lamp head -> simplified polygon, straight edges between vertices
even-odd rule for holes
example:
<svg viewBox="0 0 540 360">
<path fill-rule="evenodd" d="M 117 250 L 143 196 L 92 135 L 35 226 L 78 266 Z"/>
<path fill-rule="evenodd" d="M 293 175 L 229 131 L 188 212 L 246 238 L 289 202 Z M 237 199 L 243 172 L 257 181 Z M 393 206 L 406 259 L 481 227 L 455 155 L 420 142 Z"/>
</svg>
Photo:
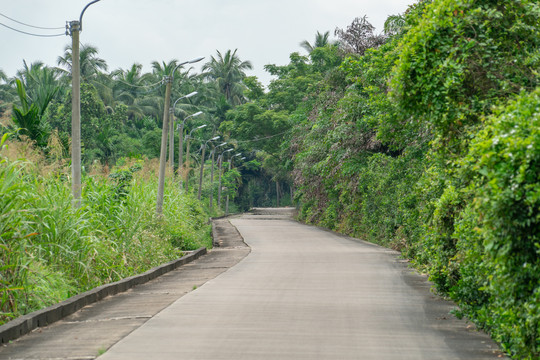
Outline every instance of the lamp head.
<svg viewBox="0 0 540 360">
<path fill-rule="evenodd" d="M 204 59 L 204 57 L 201 57 L 194 59 L 187 62 L 188 63 L 195 63 L 200 61 Z"/>
</svg>

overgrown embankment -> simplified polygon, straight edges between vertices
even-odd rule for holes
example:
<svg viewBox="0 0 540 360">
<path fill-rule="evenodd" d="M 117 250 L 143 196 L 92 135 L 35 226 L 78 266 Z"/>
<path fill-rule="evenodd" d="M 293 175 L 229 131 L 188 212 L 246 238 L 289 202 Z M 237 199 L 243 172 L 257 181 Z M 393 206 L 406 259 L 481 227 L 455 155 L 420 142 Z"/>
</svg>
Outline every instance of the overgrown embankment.
<svg viewBox="0 0 540 360">
<path fill-rule="evenodd" d="M 76 210 L 71 205 L 70 167 L 57 163 L 51 163 L 29 145 L 22 142 L 16 142 L 0 150 L 0 206 L 2 219 L 0 223 L 0 312 L 0 323 L 29 312 L 51 305 L 83 291 L 139 273 L 181 256 L 183 251 L 211 245 L 208 217 L 195 197 L 178 190 L 179 184 L 167 183 L 162 217 L 155 217 L 155 207 L 157 187 L 156 163 L 149 161 L 119 161 L 120 166 L 111 170 L 95 168 L 83 178 L 82 206 Z"/>
<path fill-rule="evenodd" d="M 297 198 L 302 204 L 301 219 L 400 250 L 430 276 L 437 289 L 457 302 L 461 311 L 487 331 L 516 359 L 537 359 L 540 355 L 540 236 L 540 97 L 540 9 L 536 1 L 435 0 L 418 2 L 402 16 L 389 19 L 385 43 L 380 45 L 364 24 L 364 49 L 345 57 L 339 66 L 327 71 L 323 80 L 313 87 L 295 113 L 296 123 L 288 148 L 294 160 L 295 183 L 298 187 Z M 332 46 L 317 49 L 330 55 Z M 313 67 L 317 60 L 312 54 Z"/>
</svg>

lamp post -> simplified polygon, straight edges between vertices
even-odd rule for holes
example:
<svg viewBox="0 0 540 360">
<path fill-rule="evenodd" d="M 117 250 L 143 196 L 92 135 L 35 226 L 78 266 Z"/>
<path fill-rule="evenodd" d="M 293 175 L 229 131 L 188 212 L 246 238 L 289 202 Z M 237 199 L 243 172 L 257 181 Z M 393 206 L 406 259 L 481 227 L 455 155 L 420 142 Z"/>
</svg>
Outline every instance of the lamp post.
<svg viewBox="0 0 540 360">
<path fill-rule="evenodd" d="M 82 190 L 81 185 L 81 144 L 80 103 L 80 53 L 79 49 L 80 37 L 80 33 L 82 30 L 82 19 L 85 12 L 89 6 L 101 0 L 94 0 L 87 4 L 81 12 L 79 20 L 69 22 L 69 31 L 72 38 L 72 65 L 71 69 L 72 75 L 72 159 L 72 198 L 74 208 L 79 208 L 81 204 L 81 194 Z"/>
<path fill-rule="evenodd" d="M 212 151 L 211 160 L 212 158 L 211 165 L 211 174 L 210 178 L 211 190 L 209 198 L 209 209 L 212 210 L 213 206 L 213 195 L 214 187 L 213 183 L 214 179 L 214 166 L 215 152 L 218 148 L 227 144 L 227 142 L 223 142 L 222 144 L 216 146 Z"/>
<path fill-rule="evenodd" d="M 179 64 L 171 71 L 170 75 L 164 77 L 164 81 L 166 84 L 163 121 L 162 128 L 162 134 L 160 154 L 160 160 L 158 189 L 156 205 L 156 212 L 158 216 L 162 215 L 163 204 L 164 188 L 165 178 L 167 143 L 167 139 L 169 124 L 170 100 L 171 90 L 174 73 L 178 67 L 187 64 L 195 63 L 205 58 L 201 57 L 193 60 L 184 62 Z"/>
<path fill-rule="evenodd" d="M 195 131 L 199 129 L 203 128 L 207 126 L 208 125 L 204 124 L 191 130 L 189 134 L 186 137 L 187 144 L 186 161 L 186 193 L 189 189 L 189 174 L 191 170 L 190 167 L 190 144 L 191 134 Z"/>
<path fill-rule="evenodd" d="M 184 128 L 185 124 L 188 119 L 194 117 L 201 115 L 204 112 L 200 111 L 198 112 L 193 114 L 186 117 L 180 124 L 180 121 L 178 125 L 179 135 L 179 156 L 178 175 L 179 173 L 181 179 L 183 164 L 184 166 L 183 157 L 183 142 L 184 134 L 183 136 Z M 181 180 L 180 182 L 180 188 L 182 185 Z"/>
<path fill-rule="evenodd" d="M 225 214 L 228 215 L 229 211 L 229 194 L 227 194 L 226 201 L 226 205 Z M 231 169 L 231 165 L 234 158 L 235 157 L 243 155 L 240 153 L 238 153 L 233 156 L 231 156 L 229 163 L 229 172 Z"/>
<path fill-rule="evenodd" d="M 205 151 L 206 145 L 208 142 L 216 140 L 220 138 L 220 136 L 216 136 L 212 138 L 203 143 L 202 149 L 201 162 L 200 174 L 199 183 L 198 196 L 198 200 L 201 200 L 202 186 L 203 175 L 204 165 Z"/>
<path fill-rule="evenodd" d="M 197 91 L 194 91 L 177 99 L 174 103 L 172 107 L 170 109 L 170 117 L 171 119 L 169 129 L 169 158 L 170 166 L 174 173 L 174 121 L 175 107 L 178 101 L 184 99 L 190 98 L 198 93 Z"/>
<path fill-rule="evenodd" d="M 221 193 L 222 189 L 221 184 L 222 172 L 222 168 L 223 156 L 228 152 L 235 150 L 232 148 L 224 151 L 218 158 L 219 169 L 218 174 L 219 179 L 218 182 L 218 207 L 221 208 Z"/>
</svg>

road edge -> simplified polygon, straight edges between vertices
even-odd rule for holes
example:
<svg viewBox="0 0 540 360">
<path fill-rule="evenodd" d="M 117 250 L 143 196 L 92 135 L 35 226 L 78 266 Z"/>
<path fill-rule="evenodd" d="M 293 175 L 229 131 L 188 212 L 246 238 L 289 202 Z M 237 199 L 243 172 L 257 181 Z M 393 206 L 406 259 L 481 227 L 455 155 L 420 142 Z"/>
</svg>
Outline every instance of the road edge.
<svg viewBox="0 0 540 360">
<path fill-rule="evenodd" d="M 135 286 L 143 284 L 193 261 L 206 254 L 207 250 L 204 246 L 187 255 L 149 270 L 143 273 L 126 278 L 119 281 L 103 285 L 72 297 L 57 304 L 19 317 L 1 326 L 0 327 L 0 344 L 5 344 L 20 337 L 29 333 L 37 328 L 46 326 L 58 321 L 67 316 L 72 314 L 86 306 L 101 300 L 106 297 L 127 291 Z"/>
</svg>

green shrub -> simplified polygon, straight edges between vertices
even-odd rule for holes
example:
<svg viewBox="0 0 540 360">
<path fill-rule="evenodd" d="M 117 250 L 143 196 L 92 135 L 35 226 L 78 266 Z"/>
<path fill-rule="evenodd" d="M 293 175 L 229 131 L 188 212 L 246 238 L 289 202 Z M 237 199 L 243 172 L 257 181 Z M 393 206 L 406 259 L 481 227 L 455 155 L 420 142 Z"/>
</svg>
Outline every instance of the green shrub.
<svg viewBox="0 0 540 360">
<path fill-rule="evenodd" d="M 485 254 L 483 260 L 484 266 L 490 269 L 486 289 L 490 295 L 489 300 L 484 306 L 478 317 L 514 356 L 521 358 L 532 359 L 540 357 L 540 232 L 540 148 L 540 88 L 530 93 L 523 93 L 508 105 L 497 110 L 474 141 L 468 159 L 468 163 L 475 176 L 474 187 L 476 199 L 476 207 Z"/>
</svg>

